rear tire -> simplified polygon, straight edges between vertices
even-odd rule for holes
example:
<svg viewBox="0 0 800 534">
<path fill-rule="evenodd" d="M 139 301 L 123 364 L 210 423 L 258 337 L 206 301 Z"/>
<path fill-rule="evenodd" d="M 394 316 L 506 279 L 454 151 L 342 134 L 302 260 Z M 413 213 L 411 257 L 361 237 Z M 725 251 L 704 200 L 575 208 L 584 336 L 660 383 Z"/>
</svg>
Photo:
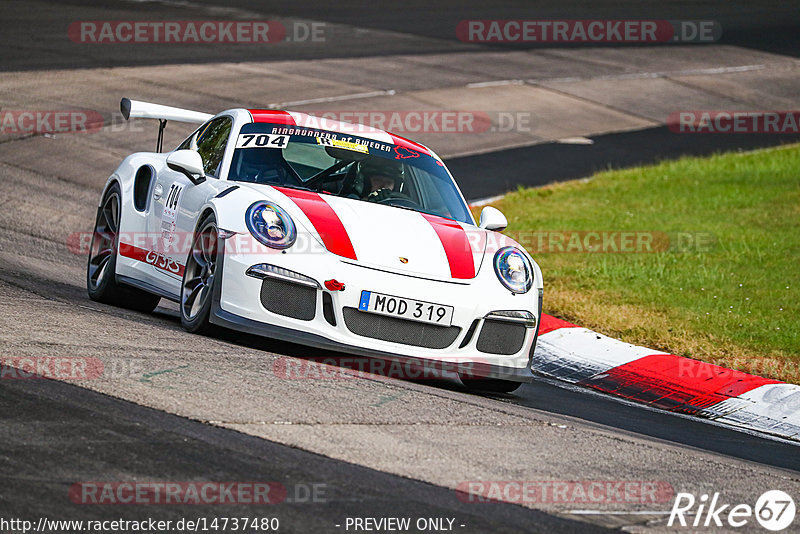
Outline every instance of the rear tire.
<svg viewBox="0 0 800 534">
<path fill-rule="evenodd" d="M 471 390 L 495 393 L 511 393 L 518 389 L 523 384 L 520 382 L 491 378 L 469 378 L 461 377 L 461 381 L 464 386 Z"/>
<path fill-rule="evenodd" d="M 114 183 L 106 192 L 98 210 L 87 263 L 87 292 L 91 300 L 147 313 L 152 312 L 160 301 L 160 297 L 136 288 L 118 284 L 115 277 L 121 212 L 121 192 L 118 184 Z"/>
<path fill-rule="evenodd" d="M 181 324 L 187 332 L 209 335 L 215 333 L 217 328 L 209 322 L 213 299 L 214 283 L 216 276 L 222 274 L 217 272 L 218 229 L 212 212 L 202 219 L 195 232 L 191 248 L 186 263 L 181 288 L 180 302 Z"/>
</svg>

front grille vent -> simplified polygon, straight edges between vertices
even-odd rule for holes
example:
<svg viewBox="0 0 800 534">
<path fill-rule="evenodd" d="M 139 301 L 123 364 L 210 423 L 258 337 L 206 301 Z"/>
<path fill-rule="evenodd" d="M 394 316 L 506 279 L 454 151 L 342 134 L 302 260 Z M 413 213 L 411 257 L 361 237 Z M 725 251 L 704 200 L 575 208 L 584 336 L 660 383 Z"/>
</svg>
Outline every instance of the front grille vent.
<svg viewBox="0 0 800 534">
<path fill-rule="evenodd" d="M 434 349 L 444 349 L 453 344 L 462 329 L 455 326 L 446 327 L 364 312 L 352 307 L 344 307 L 343 312 L 344 322 L 348 329 L 355 334 L 375 339 L 401 344 Z"/>
</svg>

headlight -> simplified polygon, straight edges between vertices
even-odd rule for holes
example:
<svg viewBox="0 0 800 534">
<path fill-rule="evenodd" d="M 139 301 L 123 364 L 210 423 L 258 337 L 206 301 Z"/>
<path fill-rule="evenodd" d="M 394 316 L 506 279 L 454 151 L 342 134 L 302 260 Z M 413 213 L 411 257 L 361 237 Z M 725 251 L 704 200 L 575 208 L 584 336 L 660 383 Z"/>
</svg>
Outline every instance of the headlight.
<svg viewBox="0 0 800 534">
<path fill-rule="evenodd" d="M 264 201 L 260 201 L 251 205 L 248 209 L 245 216 L 247 227 L 251 234 L 261 243 L 271 248 L 284 249 L 293 245 L 297 236 L 295 224 L 287 212 L 274 203 Z"/>
<path fill-rule="evenodd" d="M 494 269 L 499 279 L 504 286 L 514 293 L 526 293 L 532 287 L 533 281 L 533 270 L 529 260 L 520 250 L 514 247 L 504 247 L 497 252 L 494 259 Z"/>
</svg>

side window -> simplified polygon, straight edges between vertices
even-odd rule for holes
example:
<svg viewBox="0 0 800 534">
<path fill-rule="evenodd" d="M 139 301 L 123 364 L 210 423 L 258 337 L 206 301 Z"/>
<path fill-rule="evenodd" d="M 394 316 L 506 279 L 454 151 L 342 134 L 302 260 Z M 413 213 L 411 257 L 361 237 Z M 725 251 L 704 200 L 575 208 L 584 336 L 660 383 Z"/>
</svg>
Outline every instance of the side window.
<svg viewBox="0 0 800 534">
<path fill-rule="evenodd" d="M 196 135 L 197 135 L 200 130 L 206 126 L 204 125 L 197 130 L 196 130 L 179 145 L 176 149 L 177 150 L 187 149 L 191 149 L 191 144 L 192 138 Z"/>
<path fill-rule="evenodd" d="M 232 127 L 232 119 L 228 117 L 220 117 L 209 122 L 205 127 L 201 128 L 197 141 L 197 149 L 202 158 L 206 175 L 218 177 L 220 173 L 220 168 L 230 132 Z"/>
</svg>

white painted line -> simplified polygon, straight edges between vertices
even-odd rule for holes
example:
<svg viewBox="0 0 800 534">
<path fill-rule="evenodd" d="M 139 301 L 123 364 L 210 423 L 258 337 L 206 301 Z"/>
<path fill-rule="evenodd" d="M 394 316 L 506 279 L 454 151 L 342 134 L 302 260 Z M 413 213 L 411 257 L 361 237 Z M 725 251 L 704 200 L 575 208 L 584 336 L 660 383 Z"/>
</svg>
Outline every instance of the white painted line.
<svg viewBox="0 0 800 534">
<path fill-rule="evenodd" d="M 595 144 L 593 140 L 586 137 L 579 136 L 575 137 L 564 138 L 556 140 L 556 143 L 562 144 L 583 145 L 590 145 Z"/>
<path fill-rule="evenodd" d="M 540 144 L 552 142 L 552 139 L 541 138 L 531 134 L 525 134 L 530 139 L 514 142 L 510 142 L 494 144 L 488 144 L 481 148 L 473 148 L 460 152 L 439 153 L 443 158 L 450 159 L 475 156 L 519 148 L 525 148 L 535 146 Z"/>
<path fill-rule="evenodd" d="M 522 85 L 526 84 L 524 80 L 515 79 L 513 80 L 503 80 L 480 82 L 470 83 L 465 86 L 468 88 L 475 88 L 494 87 L 499 86 Z"/>
<path fill-rule="evenodd" d="M 529 79 L 528 83 L 536 84 L 549 83 L 569 83 L 593 80 L 617 80 L 640 79 L 672 77 L 685 76 L 695 76 L 734 73 L 762 70 L 769 67 L 765 64 L 754 64 L 737 66 L 708 68 L 688 69 L 672 71 L 641 72 L 605 75 L 589 77 L 572 77 Z"/>
<path fill-rule="evenodd" d="M 667 515 L 671 513 L 671 511 L 614 511 L 592 510 L 572 510 L 567 513 L 577 515 Z"/>
<path fill-rule="evenodd" d="M 535 84 L 539 84 L 543 82 L 564 83 L 576 82 L 581 81 L 588 80 L 594 78 L 586 78 L 576 77 L 571 77 L 552 78 L 534 79 L 529 79 L 527 83 Z"/>
<path fill-rule="evenodd" d="M 700 75 L 711 74 L 730 73 L 751 71 L 767 69 L 767 65 L 763 64 L 754 64 L 752 65 L 745 65 L 733 67 L 720 67 L 714 68 L 690 69 L 679 71 L 671 75 Z"/>
<path fill-rule="evenodd" d="M 497 196 L 488 197 L 471 201 L 469 203 L 469 207 L 481 207 L 495 202 L 504 198 L 506 195 L 495 195 Z"/>
<path fill-rule="evenodd" d="M 263 14 L 253 11 L 225 6 L 208 5 L 195 2 L 191 2 L 186 0 L 128 0 L 128 1 L 142 4 L 151 3 L 155 3 L 170 7 L 198 9 L 217 16 L 222 15 L 235 16 L 244 19 L 253 19 L 258 20 L 263 18 Z"/>
<path fill-rule="evenodd" d="M 285 102 L 270 104 L 267 109 L 284 109 L 290 107 L 297 106 L 320 103 L 325 103 L 350 100 L 362 98 L 368 98 L 380 96 L 391 96 L 396 94 L 396 90 L 385 90 L 381 91 L 375 91 L 336 96 Z"/>
</svg>

